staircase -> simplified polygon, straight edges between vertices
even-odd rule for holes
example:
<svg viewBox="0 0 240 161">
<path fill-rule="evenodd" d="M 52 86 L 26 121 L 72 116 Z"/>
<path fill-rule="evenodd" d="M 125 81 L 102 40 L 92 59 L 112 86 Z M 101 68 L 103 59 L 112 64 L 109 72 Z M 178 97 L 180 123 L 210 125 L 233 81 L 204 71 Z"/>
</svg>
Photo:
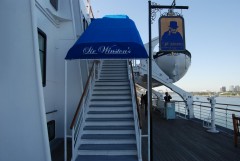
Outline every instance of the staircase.
<svg viewBox="0 0 240 161">
<path fill-rule="evenodd" d="M 134 121 L 132 103 L 132 99 L 130 85 L 128 78 L 127 60 L 104 60 L 102 66 L 99 79 L 95 83 L 90 100 L 89 106 L 86 117 L 83 129 L 80 136 L 80 146 L 78 146 L 78 155 L 75 161 L 137 161 L 138 159 L 136 140 Z"/>
</svg>

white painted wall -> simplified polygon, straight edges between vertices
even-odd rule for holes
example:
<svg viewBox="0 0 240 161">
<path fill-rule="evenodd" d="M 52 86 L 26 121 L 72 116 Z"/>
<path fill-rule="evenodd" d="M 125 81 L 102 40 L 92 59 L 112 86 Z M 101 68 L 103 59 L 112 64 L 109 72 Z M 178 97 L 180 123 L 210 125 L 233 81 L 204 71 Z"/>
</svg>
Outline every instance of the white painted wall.
<svg viewBox="0 0 240 161">
<path fill-rule="evenodd" d="M 73 8 L 74 12 L 71 12 L 71 5 L 70 1 L 66 1 L 62 0 L 59 1 L 59 10 L 57 11 L 50 5 L 43 0 L 38 0 L 36 4 L 37 16 L 37 24 L 40 29 L 47 35 L 47 68 L 46 85 L 43 89 L 44 91 L 45 107 L 47 112 L 50 111 L 57 110 L 57 113 L 47 114 L 47 121 L 54 120 L 56 121 L 56 138 L 63 138 L 64 134 L 64 77 L 64 59 L 68 51 L 72 46 L 75 42 L 79 33 L 76 33 L 73 26 L 82 32 L 82 28 L 79 28 L 79 23 L 75 23 L 72 21 L 72 17 L 76 20 L 80 21 L 80 10 L 80 6 L 76 4 L 78 4 L 78 0 L 73 0 L 75 3 Z M 82 88 L 82 81 L 86 81 L 88 75 L 86 74 L 83 77 L 79 68 L 79 60 L 77 63 L 70 61 L 68 69 L 68 85 L 69 83 L 68 92 L 68 112 L 67 121 L 68 135 L 71 135 L 70 126 L 72 120 L 80 98 L 83 91 Z M 86 66 L 86 62 L 87 61 L 83 60 L 84 68 L 81 68 L 84 73 L 88 73 Z M 72 13 L 76 14 L 76 16 L 71 15 Z"/>
<path fill-rule="evenodd" d="M 0 160 L 5 161 L 22 160 L 47 161 L 51 161 L 47 132 L 46 120 L 43 96 L 43 91 L 41 85 L 41 77 L 39 56 L 38 51 L 37 28 L 33 10 L 32 10 L 35 6 L 32 0 L 11 1 L 7 0 L 1 0 L 0 5 L 0 20 L 1 18 L 0 33 L 1 54 L 0 63 L 0 113 Z"/>
<path fill-rule="evenodd" d="M 70 1 L 59 0 L 60 7 L 58 12 L 50 5 L 49 1 L 43 0 L 24 0 L 18 1 L 0 0 L 0 18 L 1 22 L 0 29 L 0 43 L 1 47 L 0 58 L 0 127 L 0 160 L 8 161 L 17 160 L 23 160 L 46 161 L 51 160 L 47 131 L 47 121 L 54 119 L 56 122 L 56 133 L 57 137 L 63 137 L 64 133 L 64 118 L 64 59 L 69 49 L 75 42 L 77 35 L 74 31 Z M 85 60 L 81 65 L 77 62 L 69 62 L 68 81 L 69 85 L 68 92 L 68 135 L 72 134 L 69 128 L 83 90 L 82 81 L 85 83 L 88 71 Z M 47 66 L 46 87 L 42 87 L 40 65 L 38 49 L 38 43 L 37 28 L 40 28 L 47 36 Z M 45 113 L 54 110 L 58 112 L 47 115 Z M 81 72 L 85 73 L 83 78 Z"/>
</svg>

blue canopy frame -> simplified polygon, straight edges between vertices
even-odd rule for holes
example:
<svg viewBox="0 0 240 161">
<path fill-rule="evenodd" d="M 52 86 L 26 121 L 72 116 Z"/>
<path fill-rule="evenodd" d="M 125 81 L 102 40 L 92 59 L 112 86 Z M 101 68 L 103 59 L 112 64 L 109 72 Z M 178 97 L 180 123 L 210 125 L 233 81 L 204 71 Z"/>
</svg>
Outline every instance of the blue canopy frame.
<svg viewBox="0 0 240 161">
<path fill-rule="evenodd" d="M 147 59 L 148 57 L 147 51 L 144 47 L 142 40 L 136 27 L 134 22 L 127 16 L 119 15 L 113 15 L 111 16 L 106 16 L 102 18 L 97 19 L 93 19 L 90 25 L 68 52 L 65 58 L 66 60 L 77 59 Z"/>
</svg>

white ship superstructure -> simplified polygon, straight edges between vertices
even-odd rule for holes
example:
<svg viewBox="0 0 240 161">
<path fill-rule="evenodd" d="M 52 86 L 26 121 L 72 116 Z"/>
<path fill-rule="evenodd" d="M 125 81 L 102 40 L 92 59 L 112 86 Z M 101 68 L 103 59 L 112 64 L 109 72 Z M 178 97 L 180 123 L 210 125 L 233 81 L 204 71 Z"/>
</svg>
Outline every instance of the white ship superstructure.
<svg viewBox="0 0 240 161">
<path fill-rule="evenodd" d="M 1 36 L 1 43 L 0 74 L 1 72 L 0 87 L 0 105 L 1 109 L 0 116 L 0 125 L 1 129 L 0 136 L 0 160 L 10 161 L 15 160 L 28 160 L 51 161 L 49 139 L 64 138 L 64 84 L 65 80 L 64 73 L 64 59 L 69 48 L 74 44 L 76 40 L 84 31 L 90 23 L 93 15 L 89 1 L 69 0 L 70 1 L 60 0 L 30 0 L 12 1 L 4 0 L 0 2 Z M 71 121 L 87 80 L 89 61 L 83 60 L 80 62 L 73 62 L 68 68 L 68 77 L 69 87 L 67 92 L 72 94 L 68 99 L 68 109 L 67 114 L 69 119 L 66 126 L 70 126 Z M 71 136 L 70 127 L 69 130 L 67 134 Z M 50 132 L 50 136 L 48 139 L 48 132 Z"/>
</svg>

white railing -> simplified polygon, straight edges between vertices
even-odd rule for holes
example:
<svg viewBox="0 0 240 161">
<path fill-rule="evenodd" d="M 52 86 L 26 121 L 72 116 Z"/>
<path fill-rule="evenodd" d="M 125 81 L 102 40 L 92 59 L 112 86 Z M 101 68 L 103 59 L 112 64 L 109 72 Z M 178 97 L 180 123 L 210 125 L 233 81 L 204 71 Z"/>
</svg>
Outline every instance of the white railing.
<svg viewBox="0 0 240 161">
<path fill-rule="evenodd" d="M 187 113 L 186 103 L 183 101 L 174 101 L 175 103 L 175 110 L 177 113 L 177 117 L 178 117 L 182 118 L 187 119 L 188 111 Z"/>
<path fill-rule="evenodd" d="M 86 84 L 82 95 L 76 111 L 74 117 L 72 121 L 71 127 L 70 127 L 72 131 L 72 160 L 75 160 L 77 156 L 78 148 L 75 147 L 78 147 L 80 145 L 79 138 L 80 138 L 79 136 L 81 133 L 83 129 L 83 125 L 85 120 L 85 115 L 87 112 L 87 108 L 89 104 L 92 91 L 93 88 L 95 83 L 95 80 L 99 78 L 99 75 L 100 65 L 99 61 L 94 61 L 93 65 L 92 65 L 88 79 Z"/>
<path fill-rule="evenodd" d="M 133 62 L 129 61 L 128 69 L 128 73 L 130 84 L 132 100 L 133 112 L 134 118 L 135 132 L 137 145 L 138 155 L 138 160 L 141 161 L 142 159 L 142 149 L 141 130 L 142 126 L 141 124 L 140 117 L 140 113 L 138 103 L 136 90 L 133 72 L 132 63 Z"/>
<path fill-rule="evenodd" d="M 216 103 L 215 108 L 215 121 L 216 125 L 229 129 L 233 130 L 232 115 L 233 114 L 240 115 L 240 105 L 230 104 L 228 104 Z M 200 119 L 203 120 L 203 119 L 211 121 L 210 120 L 212 119 L 207 119 L 210 117 L 211 109 L 211 105 L 209 102 L 205 102 L 195 101 L 193 104 L 195 117 Z"/>
<path fill-rule="evenodd" d="M 240 105 L 232 104 L 228 104 L 216 103 L 215 108 L 215 122 L 219 127 L 223 127 L 227 129 L 233 130 L 232 115 L 233 114 L 240 116 Z M 193 103 L 194 113 L 194 117 L 198 119 L 203 121 L 203 126 L 206 127 L 210 127 L 211 125 L 211 106 L 210 102 L 194 101 Z M 175 103 L 176 109 L 175 109 L 178 114 L 178 116 L 182 117 L 187 118 L 187 111 L 186 106 L 184 101 L 176 101 Z"/>
</svg>

